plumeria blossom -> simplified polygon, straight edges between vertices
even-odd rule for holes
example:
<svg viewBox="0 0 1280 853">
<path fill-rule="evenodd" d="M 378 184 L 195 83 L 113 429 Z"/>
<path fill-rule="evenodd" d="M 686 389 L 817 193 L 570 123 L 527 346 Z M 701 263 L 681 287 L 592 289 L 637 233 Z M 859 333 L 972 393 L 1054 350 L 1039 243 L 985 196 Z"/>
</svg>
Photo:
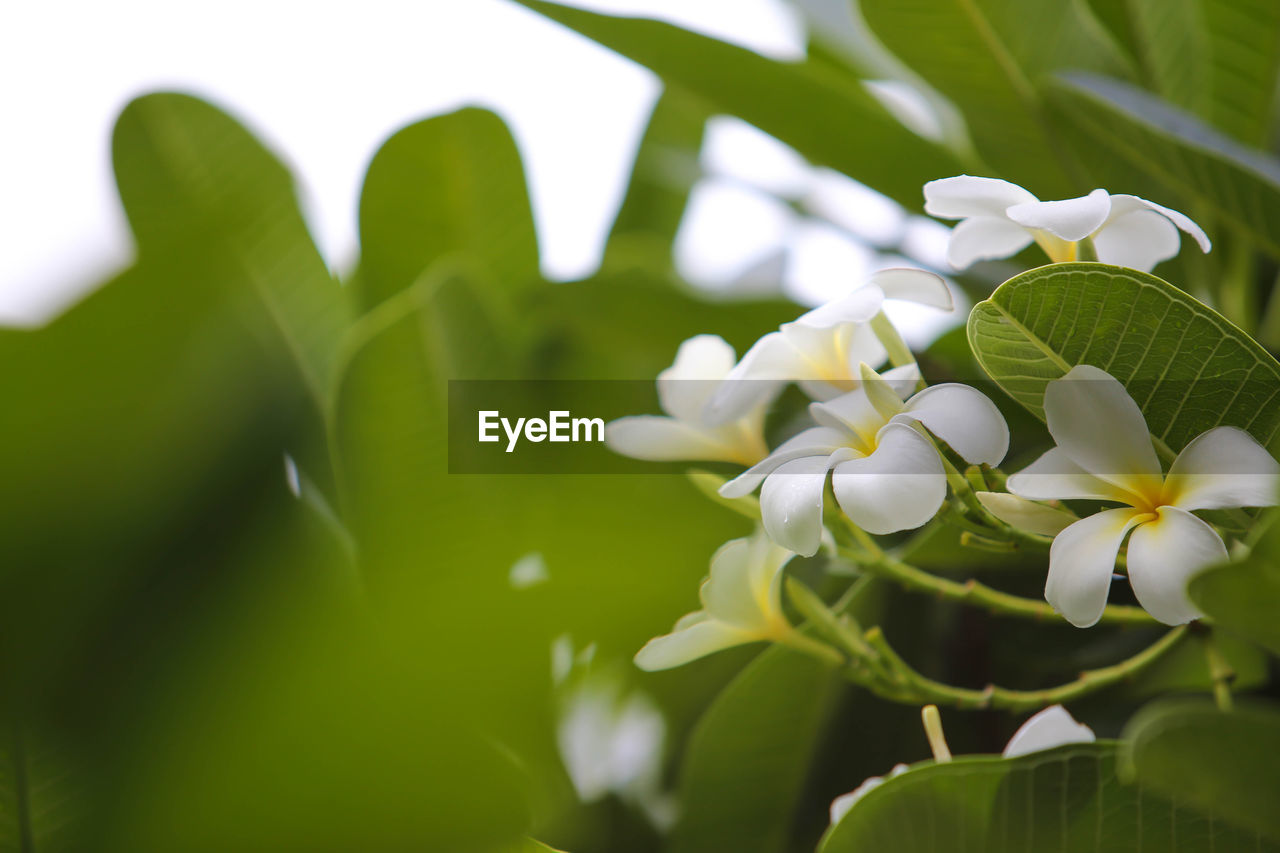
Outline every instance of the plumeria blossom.
<svg viewBox="0 0 1280 853">
<path fill-rule="evenodd" d="M 1212 245 L 1202 229 L 1186 215 L 1130 194 L 1111 194 L 1099 188 L 1082 197 L 1055 201 L 1042 201 L 1020 186 L 1002 180 L 964 175 L 932 181 L 924 185 L 925 212 L 941 218 L 962 220 L 952 231 L 948 249 L 948 261 L 959 270 L 979 260 L 1009 257 L 1036 241 L 1054 263 L 1078 260 L 1080 243 L 1090 239 L 1099 261 L 1149 272 L 1156 264 L 1177 254 L 1180 246 L 1179 230 L 1191 236 L 1205 253 Z"/>
<path fill-rule="evenodd" d="M 761 485 L 761 519 L 770 536 L 782 546 L 805 556 L 817 553 L 823 529 L 823 498 L 827 474 L 831 472 L 833 490 L 840 507 L 856 525 L 871 533 L 883 534 L 922 526 L 934 516 L 944 500 L 947 488 L 945 470 L 935 444 L 912 425 L 919 421 L 970 463 L 999 464 L 1008 447 L 1008 427 L 995 405 L 976 389 L 955 383 L 929 387 L 904 401 L 911 387 L 902 380 L 879 375 L 863 364 L 860 387 L 831 401 L 810 404 L 810 413 L 818 424 L 783 443 L 771 455 L 719 489 L 726 498 L 742 497 Z"/>
<path fill-rule="evenodd" d="M 860 364 L 882 365 L 889 353 L 871 326 L 888 298 L 909 301 L 950 311 L 953 307 L 952 296 L 943 278 L 923 270 L 896 268 L 875 272 L 866 284 L 843 297 L 816 308 L 759 339 L 732 370 L 711 401 L 711 422 L 739 419 L 753 400 L 794 381 L 813 399 L 826 401 L 858 387 Z"/>
<path fill-rule="evenodd" d="M 769 452 L 763 433 L 765 413 L 775 390 L 761 385 L 750 385 L 743 389 L 753 395 L 743 397 L 740 413 L 732 419 L 712 424 L 706 419 L 707 405 L 716 389 L 735 365 L 735 353 L 732 346 L 716 335 L 703 334 L 686 340 L 680 346 L 673 364 L 658 375 L 657 384 L 660 405 L 667 416 L 646 415 L 623 417 L 605 426 L 605 441 L 616 453 L 651 461 L 705 460 L 733 462 L 749 466 L 765 457 Z"/>
<path fill-rule="evenodd" d="M 1280 480 L 1280 466 L 1250 434 L 1233 427 L 1216 427 L 1191 440 L 1163 475 L 1143 414 L 1120 382 L 1096 367 L 1081 364 L 1047 386 L 1044 407 L 1048 428 L 1057 445 L 1007 482 L 1009 491 L 1028 500 L 1085 499 L 1119 502 L 1124 507 L 1102 511 L 1070 524 L 1053 539 L 1045 596 L 1051 606 L 1076 626 L 1087 627 L 1098 622 L 1106 603 L 1117 552 L 1130 530 L 1127 561 L 1129 579 L 1139 603 L 1158 621 L 1178 625 L 1201 615 L 1185 594 L 1186 581 L 1201 568 L 1228 559 L 1224 541 L 1210 525 L 1191 513 L 1195 510 L 1274 505 Z"/>
<path fill-rule="evenodd" d="M 729 541 L 712 556 L 709 576 L 699 591 L 703 609 L 681 617 L 671 633 L 650 640 L 635 656 L 636 666 L 649 671 L 672 668 L 728 647 L 763 640 L 781 640 L 794 630 L 783 615 L 781 596 L 783 567 L 794 555 L 774 543 L 759 530 L 753 536 Z"/>
<path fill-rule="evenodd" d="M 1074 743 L 1088 743 L 1096 741 L 1095 733 L 1087 726 L 1077 722 L 1062 705 L 1053 705 L 1032 716 L 1015 732 L 1002 753 L 1003 758 L 1013 758 Z M 856 789 L 835 799 L 830 806 L 831 824 L 837 824 L 864 795 L 884 782 L 909 770 L 906 764 L 898 764 L 884 777 L 872 777 L 866 780 Z"/>
</svg>

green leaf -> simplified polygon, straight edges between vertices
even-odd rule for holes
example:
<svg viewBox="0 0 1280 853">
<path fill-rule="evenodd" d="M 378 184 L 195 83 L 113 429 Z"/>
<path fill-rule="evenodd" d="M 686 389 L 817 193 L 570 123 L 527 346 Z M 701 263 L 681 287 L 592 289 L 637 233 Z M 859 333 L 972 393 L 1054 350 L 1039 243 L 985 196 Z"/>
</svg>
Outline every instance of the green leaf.
<svg viewBox="0 0 1280 853">
<path fill-rule="evenodd" d="M 1122 785 L 1116 776 L 1116 742 L 1070 745 L 1013 759 L 990 756 L 965 756 L 943 764 L 923 763 L 867 792 L 825 837 L 819 853 L 860 853 L 872 850 L 892 850 L 896 853 L 991 853 L 1051 850 L 1126 853 L 1139 849 L 1149 851 L 1271 850 L 1275 848 L 1204 813 L 1170 801 L 1142 786 Z"/>
<path fill-rule="evenodd" d="M 491 853 L 565 853 L 531 838 L 523 838 L 523 839 L 495 850 Z"/>
<path fill-rule="evenodd" d="M 1280 428 L 1280 397 L 1274 393 L 1280 380 L 1280 365 L 1262 347 L 1210 308 L 1155 276 L 1130 269 L 1093 263 L 1047 265 L 1013 277 L 973 309 L 968 320 L 969 342 L 981 367 L 1011 396 L 1042 420 L 1044 386 L 1078 364 L 1091 364 L 1111 373 L 1134 396 L 1164 456 L 1179 451 L 1193 438 L 1214 426 L 1229 425 L 1245 429 L 1267 446 Z"/>
<path fill-rule="evenodd" d="M 453 255 L 454 263 L 471 265 L 473 273 L 492 281 L 500 292 L 513 293 L 540 278 L 537 243 L 522 163 L 512 137 L 502 120 L 487 110 L 470 108 L 421 121 L 397 132 L 379 150 L 370 165 L 362 191 L 359 207 L 361 251 L 359 283 L 363 305 L 368 309 L 410 286 L 437 260 Z"/>
<path fill-rule="evenodd" d="M 1260 549 L 1248 559 L 1211 568 L 1193 577 L 1188 586 L 1188 592 L 1193 601 L 1218 624 L 1267 648 L 1272 654 L 1280 655 L 1280 620 L 1275 619 L 1280 606 L 1280 563 L 1273 549 Z"/>
<path fill-rule="evenodd" d="M 173 267 L 174 287 L 191 286 L 182 280 L 190 275 L 221 275 L 242 287 L 236 295 L 253 302 L 252 309 L 292 356 L 312 396 L 321 406 L 327 395 L 337 344 L 349 321 L 345 297 L 316 250 L 298 208 L 292 177 L 281 163 L 233 119 L 207 103 L 185 95 L 164 93 L 144 96 L 130 103 L 119 116 L 113 136 L 113 155 L 120 195 L 138 244 L 141 264 Z"/>
<path fill-rule="evenodd" d="M 1099 149 L 1124 161 L 1131 168 L 1212 209 L 1232 225 L 1246 233 L 1271 254 L 1280 256 L 1280 161 L 1246 147 L 1194 117 L 1172 107 L 1160 99 L 1117 80 L 1085 74 L 1063 74 L 1054 84 L 1055 99 L 1076 127 L 1089 137 Z"/>
<path fill-rule="evenodd" d="M 1138 44 L 1137 50 L 1158 92 L 1175 105 L 1190 111 L 1241 142 L 1263 148 L 1271 135 L 1277 74 L 1280 70 L 1280 5 L 1266 0 L 1129 0 L 1126 4 Z"/>
<path fill-rule="evenodd" d="M 78 831 L 78 821 L 82 817 L 80 795 L 69 770 L 69 765 L 45 745 L 33 742 L 29 735 L 10 737 L 4 748 L 0 748 L 0 851 L 59 851 L 76 849 L 72 841 Z"/>
<path fill-rule="evenodd" d="M 927 180 L 964 171 L 958 161 L 945 149 L 910 132 L 858 84 L 818 63 L 769 60 L 751 51 L 654 21 L 601 15 L 537 0 L 520 0 L 526 6 L 652 69 L 665 83 L 702 98 L 715 110 L 735 115 L 793 147 L 814 164 L 832 167 L 917 211 L 923 206 L 921 187 Z"/>
<path fill-rule="evenodd" d="M 1180 700 L 1155 704 L 1140 711 L 1126 727 L 1119 760 L 1122 775 L 1179 803 L 1216 815 L 1243 828 L 1280 842 L 1280 773 L 1276 773 L 1276 760 L 1280 752 L 1280 711 L 1273 705 L 1245 705 L 1225 714 L 1207 702 Z"/>
<path fill-rule="evenodd" d="M 964 115 L 978 152 L 997 173 L 1049 199 L 1075 195 L 1084 189 L 1079 165 L 1065 160 L 1055 129 L 1047 120 L 1042 103 L 1042 87 L 1051 73 L 1065 68 L 1080 68 L 1122 75 L 1128 70 L 1125 58 L 1085 4 L 1078 0 L 1037 4 L 1033 15 L 1023 3 L 989 0 L 862 0 L 861 8 L 872 30 L 890 50 L 957 106 Z M 944 177 L 954 172 L 939 172 L 932 177 Z"/>
<path fill-rule="evenodd" d="M 784 852 L 813 762 L 819 754 L 834 705 L 845 682 L 832 667 L 779 645 L 764 651 L 736 677 L 708 709 L 693 732 L 681 772 L 680 796 L 682 815 L 672 834 L 672 853 L 731 850 L 737 853 L 780 853 Z M 858 619 L 873 620 L 882 600 L 877 584 L 862 583 L 851 609 Z"/>
<path fill-rule="evenodd" d="M 627 190 L 609 235 L 602 267 L 611 268 L 628 264 L 655 265 L 662 271 L 672 272 L 672 246 L 685 210 L 690 192 L 701 174 L 699 159 L 702 138 L 709 112 L 705 101 L 680 90 L 667 88 L 655 106 L 638 150 Z"/>
</svg>

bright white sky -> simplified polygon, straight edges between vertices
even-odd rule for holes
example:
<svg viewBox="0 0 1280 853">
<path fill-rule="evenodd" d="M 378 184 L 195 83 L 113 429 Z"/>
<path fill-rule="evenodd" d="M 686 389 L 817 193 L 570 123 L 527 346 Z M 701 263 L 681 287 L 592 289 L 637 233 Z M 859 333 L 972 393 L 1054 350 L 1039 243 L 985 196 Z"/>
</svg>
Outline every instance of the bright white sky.
<svg viewBox="0 0 1280 853">
<path fill-rule="evenodd" d="M 314 234 L 330 264 L 343 269 L 356 254 L 356 204 L 362 175 L 376 148 L 396 129 L 421 118 L 476 103 L 498 111 L 511 126 L 526 162 L 545 272 L 554 279 L 577 278 L 594 270 L 660 83 L 649 71 L 505 0 L 368 0 L 360 4 L 220 0 L 219 4 L 135 0 L 21 4 L 7 11 L 8 42 L 0 55 L 0 105 L 8 130 L 0 140 L 0 323 L 32 323 L 48 317 L 108 272 L 129 262 L 133 248 L 110 180 L 109 135 L 114 116 L 132 96 L 157 89 L 178 89 L 210 98 L 245 122 L 292 165 L 302 185 Z M 734 120 L 714 121 L 703 158 L 707 170 L 722 177 L 699 186 L 677 248 L 677 262 L 693 280 L 724 287 L 754 264 L 756 278 L 785 278 L 792 294 L 808 303 L 848 288 L 882 260 L 834 228 L 799 219 L 768 192 L 807 198 L 837 224 L 876 241 L 919 230 L 923 260 L 937 255 L 937 231 L 848 180 L 814 171 L 775 141 Z M 613 13 L 660 17 L 779 58 L 803 56 L 804 29 L 782 0 L 577 0 L 575 4 Z"/>
</svg>

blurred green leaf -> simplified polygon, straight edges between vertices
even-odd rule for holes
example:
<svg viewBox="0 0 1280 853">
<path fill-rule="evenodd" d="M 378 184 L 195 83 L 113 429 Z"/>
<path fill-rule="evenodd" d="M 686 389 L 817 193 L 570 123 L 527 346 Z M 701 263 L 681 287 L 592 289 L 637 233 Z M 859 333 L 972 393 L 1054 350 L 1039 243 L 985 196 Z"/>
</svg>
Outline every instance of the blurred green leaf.
<svg viewBox="0 0 1280 853">
<path fill-rule="evenodd" d="M 1214 815 L 1275 841 L 1280 841 L 1280 773 L 1276 772 L 1276 759 L 1280 752 L 1280 713 L 1274 705 L 1246 705 L 1226 714 L 1207 702 L 1176 700 L 1149 705 L 1137 714 L 1126 727 L 1119 757 L 1121 775 L 1180 804 Z M 1240 832 L 1242 842 L 1249 835 Z"/>
<path fill-rule="evenodd" d="M 777 62 L 745 49 L 651 20 L 607 16 L 536 0 L 519 0 L 528 7 L 654 70 L 664 81 L 705 99 L 714 109 L 739 117 L 791 146 L 815 165 L 829 166 L 877 190 L 915 211 L 922 208 L 921 186 L 927 180 L 964 171 L 953 154 L 909 131 L 858 84 L 816 62 Z"/>
<path fill-rule="evenodd" d="M 483 109 L 469 108 L 413 124 L 395 133 L 376 153 L 366 175 L 359 207 L 361 255 L 358 283 L 362 305 L 368 309 L 410 286 L 438 260 L 450 257 L 455 265 L 471 266 L 470 273 L 491 280 L 497 292 L 512 294 L 540 279 L 537 243 L 523 167 L 511 134 L 498 116 Z"/>
<path fill-rule="evenodd" d="M 1042 420 L 1044 386 L 1078 364 L 1090 364 L 1110 372 L 1132 393 L 1159 445 L 1176 453 L 1198 434 L 1218 425 L 1233 425 L 1251 432 L 1263 445 L 1270 444 L 1280 423 L 1280 404 L 1273 392 L 1280 379 L 1280 365 L 1262 347 L 1211 309 L 1156 276 L 1130 269 L 1091 263 L 1053 264 L 1023 273 L 1002 284 L 989 299 L 975 306 L 968 321 L 969 340 L 980 366 L 1011 396 Z"/>
<path fill-rule="evenodd" d="M 679 853 L 724 849 L 742 853 L 782 853 L 787 850 L 798 807 L 845 681 L 831 666 L 781 646 L 772 646 L 755 658 L 708 708 L 690 738 L 681 770 L 681 818 L 673 831 L 670 850 Z M 864 580 L 849 607 L 859 621 L 875 621 L 883 590 Z"/>
<path fill-rule="evenodd" d="M 1193 577 L 1188 586 L 1188 592 L 1194 602 L 1217 623 L 1228 629 L 1262 645 L 1274 654 L 1280 655 L 1280 621 L 1275 618 L 1280 605 L 1280 562 L 1273 551 L 1263 551 L 1243 561 L 1214 567 Z"/>
<path fill-rule="evenodd" d="M 127 590 L 148 572 L 175 571 L 174 541 L 199 542 L 205 526 L 255 473 L 268 466 L 279 485 L 281 455 L 288 446 L 302 460 L 315 440 L 338 332 L 347 318 L 341 292 L 330 278 L 305 229 L 289 174 L 279 161 L 234 120 L 210 105 L 184 95 L 158 94 L 137 99 L 121 114 L 113 140 L 117 182 L 138 246 L 138 262 L 43 328 L 28 331 L 0 330 L 0 432 L 7 489 L 0 490 L 0 538 L 9 557 L 4 568 L 4 631 L 13 649 L 10 676 L 25 668 L 34 680 L 85 677 L 62 669 L 83 643 L 94 643 L 104 608 Z M 113 617 L 129 624 L 135 614 L 123 605 Z M 322 456 L 312 475 L 327 483 Z"/>
<path fill-rule="evenodd" d="M 602 266 L 607 269 L 637 264 L 670 273 L 672 265 L 672 247 L 692 189 L 701 174 L 699 158 L 709 108 L 703 100 L 678 89 L 667 88 L 656 103 L 638 150 L 627 190 L 609 235 Z"/>
<path fill-rule="evenodd" d="M 269 325 L 292 356 L 317 403 L 322 403 L 328 390 L 337 343 L 348 322 L 346 300 L 315 249 L 298 209 L 292 178 L 282 164 L 233 119 L 200 99 L 178 94 L 145 95 L 129 104 L 118 118 L 113 139 L 114 162 L 121 199 L 136 238 L 142 265 L 157 260 L 178 263 L 183 271 L 196 267 L 198 256 L 216 264 L 215 271 L 240 284 L 239 299 L 252 301 L 260 325 Z"/>
<path fill-rule="evenodd" d="M 1266 0 L 1129 0 L 1111 5 L 1127 9 L 1139 44 L 1135 55 L 1141 57 L 1159 93 L 1176 106 L 1188 110 L 1243 143 L 1264 148 L 1273 129 L 1277 76 L 1280 71 L 1280 5 Z"/>
<path fill-rule="evenodd" d="M 962 756 L 948 763 L 916 765 L 865 794 L 823 840 L 820 853 L 859 853 L 870 850 L 942 853 L 1057 850 L 1126 853 L 1139 849 L 1149 851 L 1273 850 L 1277 849 L 1204 813 L 1166 799 L 1146 787 L 1122 785 L 1116 776 L 1116 742 L 1071 745 L 1014 759 L 991 756 Z"/>
<path fill-rule="evenodd" d="M 81 841 L 79 821 L 83 816 L 83 805 L 68 763 L 44 744 L 34 741 L 29 733 L 18 734 L 17 726 L 11 726 L 8 741 L 0 751 L 0 850 L 18 852 L 73 851 Z"/>
<path fill-rule="evenodd" d="M 1140 174 L 1144 174 L 1190 199 L 1208 205 L 1225 220 L 1248 235 L 1272 255 L 1280 255 L 1280 161 L 1249 148 L 1156 97 L 1117 80 L 1085 74 L 1063 74 L 1053 83 L 1054 99 L 1063 110 L 1063 116 L 1090 137 L 1099 150 L 1119 158 Z"/>
<path fill-rule="evenodd" d="M 1142 671 L 1122 688 L 1124 695 L 1147 698 L 1155 695 L 1179 692 L 1211 692 L 1214 682 L 1207 662 L 1204 645 L 1199 642 L 1187 642 L 1179 644 Z M 1217 649 L 1235 676 L 1230 685 L 1237 690 L 1249 690 L 1265 685 L 1269 679 L 1267 655 L 1253 643 L 1225 632 L 1215 632 L 1214 639 Z"/>
<path fill-rule="evenodd" d="M 961 109 L 979 153 L 996 174 L 1026 186 L 1044 198 L 1075 196 L 1086 189 L 1080 164 L 1068 160 L 1042 104 L 1042 88 L 1051 72 L 1074 67 L 1120 75 L 1128 72 L 1124 56 L 1082 1 L 1038 4 L 1032 15 L 1025 4 L 996 0 L 861 0 L 861 8 L 872 30 L 890 50 Z M 956 172 L 937 172 L 930 177 L 945 177 Z"/>
</svg>

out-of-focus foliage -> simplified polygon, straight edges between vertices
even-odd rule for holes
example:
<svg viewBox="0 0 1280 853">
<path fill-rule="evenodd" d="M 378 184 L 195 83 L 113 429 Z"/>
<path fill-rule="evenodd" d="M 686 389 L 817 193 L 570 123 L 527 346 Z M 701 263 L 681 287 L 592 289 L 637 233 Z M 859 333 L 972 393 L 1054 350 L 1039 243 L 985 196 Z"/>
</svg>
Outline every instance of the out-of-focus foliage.
<svg viewBox="0 0 1280 853">
<path fill-rule="evenodd" d="M 924 181 L 965 172 L 1014 180 L 1044 199 L 1083 195 L 1099 184 L 1191 212 L 1214 236 L 1212 255 L 1189 248 L 1151 275 L 1086 263 L 1031 270 L 998 287 L 1017 266 L 978 265 L 959 282 L 984 300 L 970 318 L 971 351 L 954 332 L 920 357 L 932 376 L 970 378 L 979 367 L 1013 396 L 1002 400 L 1020 457 L 1041 450 L 1045 437 L 1019 403 L 1038 415 L 1044 384 L 1077 363 L 1105 366 L 1125 382 L 1158 364 L 1161 380 L 1218 378 L 1207 398 L 1138 397 L 1152 430 L 1174 451 L 1211 425 L 1238 424 L 1266 442 L 1274 431 L 1278 367 L 1266 347 L 1280 344 L 1275 258 L 1280 251 L 1280 163 L 1275 159 L 1280 13 L 1266 0 L 954 2 L 871 0 L 805 18 L 848 28 L 811 33 L 808 59 L 783 62 L 671 26 L 530 1 L 523 4 L 653 69 L 665 84 L 597 274 L 569 284 L 544 281 L 520 153 L 500 117 L 475 108 L 426 119 L 394 133 L 371 162 L 360 200 L 360 263 L 340 282 L 312 244 L 287 166 L 226 112 L 186 94 L 147 94 L 124 108 L 111 141 L 117 186 L 137 247 L 136 262 L 43 329 L 0 333 L 0 850 L 537 851 L 575 851 L 814 850 L 831 799 L 895 764 L 928 756 L 914 708 L 887 702 L 790 649 L 739 649 L 675 672 L 639 675 L 629 657 L 688 607 L 711 552 L 752 525 L 677 475 L 486 475 L 449 473 L 448 382 L 461 379 L 653 379 L 688 336 L 714 331 L 742 351 L 799 310 L 782 299 L 712 300 L 680 281 L 670 260 L 708 116 L 728 113 L 917 212 Z M 1276 844 L 1276 713 L 1271 706 L 1141 705 L 1156 693 L 1234 688 L 1273 695 L 1280 560 L 1273 527 L 1245 557 L 1192 581 L 1228 675 L 1189 638 L 1156 665 L 1071 707 L 1108 740 L 1010 760 L 984 756 L 921 764 L 869 793 L 822 841 L 822 850 L 1135 849 L 1266 849 Z M 978 689 L 994 681 L 1039 689 L 1137 652 L 1148 629 L 1020 622 L 878 581 L 861 582 L 851 613 L 878 627 L 924 676 Z M 582 803 L 556 743 L 562 673 L 551 649 L 564 637 L 593 652 L 572 665 L 624 672 L 625 689 L 650 693 L 663 715 L 665 820 L 624 789 Z M 900 558 L 1038 600 L 1044 587 L 1044 549 L 982 550 L 940 525 L 888 544 Z M 956 753 L 996 753 L 1019 721 L 1008 712 L 947 713 L 948 735 Z M 929 139 L 907 128 L 869 87 L 871 72 L 922 88 L 919 103 L 947 105 Z M 789 567 L 831 603 L 854 581 L 825 572 L 821 557 Z M 535 583 L 512 583 L 512 567 L 532 559 L 547 570 Z"/>
</svg>

